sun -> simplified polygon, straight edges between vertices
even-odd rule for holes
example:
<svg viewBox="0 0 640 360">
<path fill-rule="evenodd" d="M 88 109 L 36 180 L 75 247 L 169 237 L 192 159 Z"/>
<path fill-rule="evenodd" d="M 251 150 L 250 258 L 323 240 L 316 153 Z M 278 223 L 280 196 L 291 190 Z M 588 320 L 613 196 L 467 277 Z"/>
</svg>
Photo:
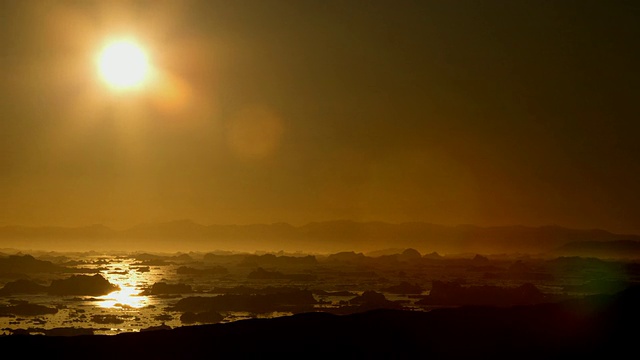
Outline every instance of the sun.
<svg viewBox="0 0 640 360">
<path fill-rule="evenodd" d="M 118 89 L 127 89 L 139 87 L 143 84 L 148 75 L 150 67 L 147 56 L 143 50 L 136 42 L 129 40 L 120 40 L 109 43 L 105 46 L 98 57 L 98 67 L 101 77 L 111 86 Z"/>
</svg>

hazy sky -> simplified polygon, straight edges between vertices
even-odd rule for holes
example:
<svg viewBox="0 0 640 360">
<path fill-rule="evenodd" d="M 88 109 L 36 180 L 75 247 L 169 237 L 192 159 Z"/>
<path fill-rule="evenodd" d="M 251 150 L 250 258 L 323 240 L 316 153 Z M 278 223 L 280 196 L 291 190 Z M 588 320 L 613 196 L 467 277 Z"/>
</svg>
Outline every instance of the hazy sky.
<svg viewBox="0 0 640 360">
<path fill-rule="evenodd" d="M 207 224 L 288 222 L 294 224 L 333 219 L 431 222 L 445 224 L 509 225 L 557 225 L 640 233 L 640 87 L 640 1 L 337 1 L 165 1 L 0 1 L 0 225 L 79 225 L 100 223 L 120 228 L 142 222 L 189 218 Z M 135 38 L 145 50 L 160 80 L 129 92 L 110 88 L 98 76 L 95 59 L 105 43 L 124 36 Z"/>
</svg>

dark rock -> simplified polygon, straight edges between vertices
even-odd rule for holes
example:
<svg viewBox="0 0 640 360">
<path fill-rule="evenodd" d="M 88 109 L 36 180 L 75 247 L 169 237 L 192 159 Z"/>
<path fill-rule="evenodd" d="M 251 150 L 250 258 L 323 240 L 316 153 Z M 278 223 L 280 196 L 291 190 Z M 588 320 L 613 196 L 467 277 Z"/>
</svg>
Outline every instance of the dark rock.
<svg viewBox="0 0 640 360">
<path fill-rule="evenodd" d="M 361 312 L 376 309 L 400 309 L 404 307 L 400 303 L 388 300 L 386 298 L 383 294 L 373 291 L 366 291 L 361 295 L 357 296 L 347 301 L 345 306 L 335 309 L 324 309 L 327 311 L 337 314 L 347 314 Z"/>
<path fill-rule="evenodd" d="M 532 284 L 526 283 L 518 287 L 512 288 L 485 285 L 481 286 L 463 286 L 456 282 L 433 281 L 432 288 L 429 294 L 417 302 L 418 305 L 441 305 L 452 306 L 475 305 L 510 306 L 516 305 L 535 304 L 548 301 L 548 297 Z"/>
<path fill-rule="evenodd" d="M 488 264 L 490 261 L 488 257 L 478 254 L 476 254 L 472 260 L 474 264 Z"/>
<path fill-rule="evenodd" d="M 20 279 L 15 281 L 9 282 L 0 290 L 0 296 L 3 296 L 17 294 L 30 294 L 47 293 L 47 287 L 36 283 L 32 281 L 23 279 Z"/>
<path fill-rule="evenodd" d="M 563 287 L 563 291 L 572 292 L 577 292 L 595 294 L 613 294 L 621 291 L 633 285 L 633 283 L 628 281 L 618 280 L 594 279 L 578 285 L 567 285 Z"/>
<path fill-rule="evenodd" d="M 170 284 L 163 282 L 157 282 L 152 285 L 151 289 L 148 289 L 142 292 L 142 295 L 156 295 L 179 294 L 192 293 L 194 292 L 191 286 L 187 284 L 177 283 L 179 284 Z"/>
<path fill-rule="evenodd" d="M 240 295 L 263 294 L 271 294 L 286 293 L 297 292 L 301 290 L 297 287 L 285 286 L 269 286 L 262 288 L 254 288 L 241 285 L 239 286 L 231 287 L 227 288 L 221 287 L 215 287 L 208 293 L 217 294 L 236 294 Z"/>
<path fill-rule="evenodd" d="M 423 257 L 424 259 L 435 260 L 440 260 L 444 259 L 444 257 L 440 255 L 436 252 L 434 250 L 434 252 L 427 254 L 426 253 Z"/>
<path fill-rule="evenodd" d="M 208 297 L 188 297 L 180 300 L 173 306 L 172 310 L 176 311 L 191 312 L 216 311 L 246 311 L 260 313 L 275 311 L 293 311 L 298 312 L 302 310 L 310 310 L 317 302 L 310 291 L 306 290 L 299 290 L 294 292 L 258 295 L 224 295 Z"/>
<path fill-rule="evenodd" d="M 348 296 L 353 297 L 358 295 L 354 293 L 347 291 L 333 291 L 317 290 L 313 290 L 313 294 L 323 296 Z"/>
<path fill-rule="evenodd" d="M 349 300 L 350 303 L 355 304 L 386 304 L 388 301 L 384 295 L 375 291 L 366 291 L 361 295 L 357 296 Z"/>
<path fill-rule="evenodd" d="M 256 270 L 251 272 L 248 276 L 249 279 L 272 280 L 276 280 L 280 279 L 284 280 L 301 281 L 311 281 L 316 280 L 317 276 L 310 274 L 284 274 L 278 271 L 269 271 L 262 268 L 257 268 Z"/>
<path fill-rule="evenodd" d="M 58 309 L 36 304 L 26 303 L 20 303 L 15 305 L 0 306 L 0 315 L 8 315 L 6 314 L 21 316 L 36 316 L 52 314 L 56 314 L 58 311 Z"/>
<path fill-rule="evenodd" d="M 91 317 L 91 321 L 95 323 L 102 324 L 120 324 L 124 323 L 124 320 L 120 318 L 116 315 L 109 314 L 107 315 L 94 315 Z"/>
<path fill-rule="evenodd" d="M 26 274 L 33 273 L 56 273 L 65 272 L 67 268 L 56 265 L 49 261 L 39 260 L 30 255 L 11 255 L 7 257 L 0 257 L 0 273 L 22 273 Z"/>
<path fill-rule="evenodd" d="M 310 255 L 297 257 L 293 256 L 278 256 L 271 254 L 266 254 L 262 255 L 247 255 L 239 263 L 240 266 L 260 267 L 285 267 L 308 266 L 313 266 L 317 264 L 317 260 L 315 256 Z"/>
<path fill-rule="evenodd" d="M 342 252 L 331 254 L 327 257 L 327 261 L 334 262 L 358 263 L 361 263 L 368 258 L 362 253 L 356 253 L 352 251 L 350 252 Z"/>
<path fill-rule="evenodd" d="M 399 261 L 408 262 L 412 261 L 419 260 L 423 257 L 421 255 L 417 250 L 410 248 L 409 248 L 405 250 L 399 255 L 398 254 L 398 259 Z"/>
<path fill-rule="evenodd" d="M 223 275 L 228 273 L 227 269 L 221 266 L 212 266 L 200 269 L 199 268 L 195 268 L 184 266 L 182 266 L 176 269 L 176 273 L 180 275 Z"/>
<path fill-rule="evenodd" d="M 181 315 L 180 319 L 182 323 L 189 324 L 199 323 L 206 324 L 214 324 L 220 322 L 225 318 L 217 312 L 213 311 L 206 311 L 204 312 L 197 313 L 191 312 L 186 312 Z"/>
<path fill-rule="evenodd" d="M 82 275 L 74 275 L 69 278 L 60 280 L 53 280 L 48 290 L 49 293 L 53 295 L 90 295 L 95 296 L 106 295 L 112 292 L 120 289 L 119 286 L 112 284 L 100 275 L 97 274 L 92 276 Z"/>
<path fill-rule="evenodd" d="M 141 332 L 155 331 L 164 330 L 169 330 L 173 329 L 169 326 L 163 323 L 161 325 L 157 326 L 153 326 L 145 328 L 140 329 Z"/>
<path fill-rule="evenodd" d="M 90 335 L 94 335 L 94 329 L 85 328 L 63 327 L 59 327 L 61 328 L 45 329 L 43 330 L 44 334 L 48 336 L 73 336 Z"/>
<path fill-rule="evenodd" d="M 393 294 L 420 294 L 425 290 L 417 284 L 411 284 L 407 282 L 403 282 L 398 285 L 388 287 L 381 290 Z"/>
<path fill-rule="evenodd" d="M 168 314 L 162 314 L 154 317 L 155 320 L 160 321 L 168 321 L 173 320 L 173 316 Z"/>
</svg>

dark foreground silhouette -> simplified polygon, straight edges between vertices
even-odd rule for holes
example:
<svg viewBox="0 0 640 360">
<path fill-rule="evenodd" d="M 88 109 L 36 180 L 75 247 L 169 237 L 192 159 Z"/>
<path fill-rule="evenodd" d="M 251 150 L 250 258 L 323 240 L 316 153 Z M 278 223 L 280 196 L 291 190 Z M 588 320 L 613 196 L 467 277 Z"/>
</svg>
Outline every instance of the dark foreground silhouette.
<svg viewBox="0 0 640 360">
<path fill-rule="evenodd" d="M 278 318 L 245 320 L 224 324 L 189 326 L 172 329 L 113 335 L 56 336 L 16 335 L 0 337 L 0 348 L 3 353 L 21 357 L 39 355 L 44 359 L 58 358 L 111 359 L 194 359 L 227 357 L 240 358 L 396 358 L 400 359 L 419 358 L 485 358 L 500 357 L 536 359 L 589 357 L 600 356 L 608 358 L 623 354 L 635 354 L 637 349 L 635 345 L 640 337 L 640 286 L 635 286 L 611 296 L 595 296 L 565 302 L 511 307 L 470 306 L 421 312 L 401 310 L 376 310 L 350 315 L 338 315 L 316 312 Z"/>
</svg>

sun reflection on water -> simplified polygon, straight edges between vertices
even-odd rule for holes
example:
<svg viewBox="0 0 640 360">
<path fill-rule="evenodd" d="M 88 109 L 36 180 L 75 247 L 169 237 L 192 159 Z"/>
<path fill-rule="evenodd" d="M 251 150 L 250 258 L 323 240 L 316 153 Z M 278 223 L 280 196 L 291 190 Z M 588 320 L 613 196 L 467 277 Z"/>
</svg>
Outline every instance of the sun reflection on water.
<svg viewBox="0 0 640 360">
<path fill-rule="evenodd" d="M 120 290 L 115 291 L 103 296 L 97 297 L 99 306 L 103 308 L 129 308 L 138 309 L 149 305 L 149 297 L 141 294 L 142 292 L 141 288 L 148 285 L 150 280 L 149 274 L 137 271 L 133 268 L 129 268 L 130 264 L 124 263 L 113 263 L 103 272 L 103 276 L 112 284 L 119 286 Z M 128 271 L 123 271 L 120 269 L 128 269 Z"/>
<path fill-rule="evenodd" d="M 131 286 L 119 285 L 121 290 L 113 292 L 107 295 L 99 297 L 102 301 L 99 302 L 99 306 L 105 308 L 141 308 L 147 305 L 148 296 L 140 295 L 140 291 Z"/>
</svg>

